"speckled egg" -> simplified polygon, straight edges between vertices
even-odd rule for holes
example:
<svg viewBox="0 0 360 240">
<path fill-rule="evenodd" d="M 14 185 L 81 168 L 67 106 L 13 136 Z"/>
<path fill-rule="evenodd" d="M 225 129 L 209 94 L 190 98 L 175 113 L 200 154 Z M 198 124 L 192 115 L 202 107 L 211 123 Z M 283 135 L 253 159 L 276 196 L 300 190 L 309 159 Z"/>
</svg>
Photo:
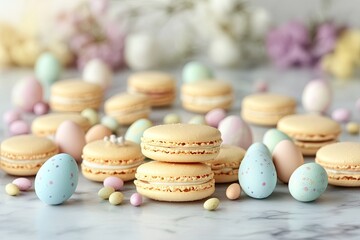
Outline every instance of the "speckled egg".
<svg viewBox="0 0 360 240">
<path fill-rule="evenodd" d="M 108 128 L 105 126 L 101 124 L 96 124 L 98 125 L 95 125 L 88 130 L 85 136 L 86 143 L 92 142 L 93 141 L 102 139 L 106 136 L 110 136 L 112 133 L 112 131 Z"/>
<path fill-rule="evenodd" d="M 76 189 L 78 182 L 78 167 L 76 162 L 73 157 L 67 154 L 57 154 L 49 159 L 42 165 L 37 174 L 35 180 L 35 190 L 36 194 L 40 200 L 47 204 L 52 205 L 57 205 L 61 204 L 67 200 L 72 196 Z"/>
<path fill-rule="evenodd" d="M 214 76 L 210 68 L 209 68 L 205 65 L 199 62 L 197 62 L 193 61 L 195 62 L 190 62 L 185 65 L 182 72 L 182 79 L 184 83 L 191 83 L 196 82 L 202 80 L 209 79 L 213 79 Z"/>
<path fill-rule="evenodd" d="M 263 143 L 267 146 L 271 153 L 273 152 L 276 146 L 280 141 L 285 140 L 291 140 L 291 139 L 288 135 L 281 131 L 274 128 L 272 129 L 267 130 L 263 137 Z"/>
<path fill-rule="evenodd" d="M 62 67 L 60 62 L 55 55 L 50 52 L 46 52 L 42 54 L 41 54 L 39 58 L 37 60 L 35 66 L 35 70 L 36 76 L 40 82 L 44 85 L 50 85 L 59 79 L 60 75 L 61 75 Z"/>
<path fill-rule="evenodd" d="M 232 115 L 225 118 L 221 121 L 220 122 L 218 128 L 221 133 L 221 137 L 223 141 L 222 143 L 225 144 L 237 146 L 247 149 L 252 143 L 253 139 L 252 133 L 247 123 L 242 120 L 239 116 Z"/>
<path fill-rule="evenodd" d="M 302 104 L 304 109 L 308 112 L 315 112 L 322 113 L 326 112 L 330 105 L 332 100 L 332 93 L 330 85 L 325 81 L 321 80 L 313 80 L 308 83 L 305 87 L 302 94 Z"/>
<path fill-rule="evenodd" d="M 153 126 L 152 122 L 150 120 L 146 119 L 140 119 L 131 124 L 127 131 L 125 135 L 125 139 L 139 144 L 141 143 L 141 137 L 142 137 L 145 130 Z"/>
<path fill-rule="evenodd" d="M 302 154 L 298 146 L 297 146 L 290 140 L 281 140 L 276 146 L 272 154 L 273 160 L 276 170 L 278 179 L 284 183 L 288 183 L 290 177 L 295 170 L 304 163 L 303 155 Z"/>
<path fill-rule="evenodd" d="M 17 82 L 12 91 L 12 103 L 17 107 L 24 111 L 31 112 L 32 112 L 35 104 L 39 102 L 43 101 L 43 90 L 41 85 L 38 81 L 38 80 L 33 77 L 26 77 Z"/>
<path fill-rule="evenodd" d="M 260 199 L 266 198 L 271 195 L 274 190 L 276 186 L 277 180 L 277 176 L 275 167 L 272 160 L 271 155 L 267 147 L 262 143 L 255 143 L 250 146 L 245 155 L 240 165 L 239 170 L 239 182 L 243 191 L 249 196 L 253 198 Z"/>
<path fill-rule="evenodd" d="M 328 184 L 328 177 L 326 172 L 324 168 L 320 165 L 316 163 L 306 163 L 301 166 L 294 171 L 290 178 L 288 186 L 291 195 L 297 200 L 303 202 L 307 202 L 314 201 L 322 195 L 326 189 Z"/>
<path fill-rule="evenodd" d="M 113 73 L 110 67 L 100 59 L 93 59 L 86 64 L 83 71 L 83 80 L 92 83 L 100 85 L 103 89 L 106 89 L 111 85 L 113 77 Z"/>
</svg>

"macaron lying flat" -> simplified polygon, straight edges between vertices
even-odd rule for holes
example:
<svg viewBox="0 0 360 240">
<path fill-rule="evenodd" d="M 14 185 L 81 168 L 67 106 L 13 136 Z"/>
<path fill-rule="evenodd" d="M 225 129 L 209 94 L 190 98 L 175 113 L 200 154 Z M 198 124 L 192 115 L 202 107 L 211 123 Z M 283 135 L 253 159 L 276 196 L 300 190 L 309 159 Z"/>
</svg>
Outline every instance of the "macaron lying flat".
<svg viewBox="0 0 360 240">
<path fill-rule="evenodd" d="M 144 118 L 148 118 L 151 111 L 150 100 L 147 96 L 143 94 L 138 94 L 122 93 L 112 97 L 105 102 L 105 113 L 109 116 L 113 117 L 117 120 L 119 124 L 129 125 L 139 119 Z"/>
<path fill-rule="evenodd" d="M 238 170 L 241 162 L 244 156 L 246 151 L 239 147 L 228 145 L 221 145 L 219 154 L 215 159 L 211 161 L 205 162 L 211 168 L 214 173 L 214 178 L 216 183 L 226 183 L 238 181 Z"/>
<path fill-rule="evenodd" d="M 198 163 L 169 163 L 153 161 L 141 165 L 137 170 L 135 183 L 137 192 L 144 196 L 152 199 L 161 201 L 178 202 L 193 201 L 205 198 L 213 194 L 215 190 L 215 181 L 213 178 L 214 175 L 210 168 L 206 164 Z"/>
<path fill-rule="evenodd" d="M 88 108 L 98 109 L 102 103 L 103 97 L 103 90 L 101 86 L 96 84 L 91 83 L 80 80 L 67 80 L 59 81 L 53 84 L 51 88 L 51 93 L 49 102 L 50 106 L 53 111 L 66 112 L 80 112 L 85 109 Z"/>
<path fill-rule="evenodd" d="M 143 163 L 144 157 L 141 153 L 140 146 L 130 141 L 121 141 L 113 136 L 102 140 L 98 140 L 88 143 L 83 149 L 83 154 L 82 156 L 83 160 L 81 165 L 82 173 L 86 179 L 101 182 L 106 178 L 110 176 L 116 176 L 120 178 L 124 181 L 134 180 L 136 170 L 139 165 Z"/>
<path fill-rule="evenodd" d="M 127 91 L 130 93 L 139 93 L 147 95 L 149 98 L 152 106 L 167 106 L 172 104 L 175 99 L 176 95 L 176 82 L 172 75 L 162 72 L 140 72 L 133 74 L 129 77 L 128 82 L 128 86 Z"/>
<path fill-rule="evenodd" d="M 341 126 L 335 121 L 327 117 L 314 114 L 296 114 L 294 115 L 286 116 L 279 121 L 277 126 L 278 130 L 282 131 L 293 139 L 295 144 L 299 147 L 303 155 L 307 155 L 312 156 L 322 147 L 328 144 L 336 142 L 341 132 Z"/>
<path fill-rule="evenodd" d="M 351 187 L 360 187 L 360 142 L 339 142 L 337 143 L 329 144 L 319 149 L 316 154 L 315 162 L 323 166 L 326 171 L 328 176 L 328 180 L 329 184 L 338 186 Z"/>
<path fill-rule="evenodd" d="M 43 137 L 39 137 L 32 135 L 20 135 L 9 138 L 5 140 L 1 143 L 1 168 L 7 173 L 12 175 L 21 176 L 31 176 L 35 175 L 46 160 L 55 155 L 58 154 L 59 150 L 55 143 L 51 140 L 47 138 Z"/>
<path fill-rule="evenodd" d="M 220 149 L 220 145 L 222 141 L 220 131 L 217 129 L 206 125 L 184 124 L 168 124 L 166 125 L 158 125 L 147 129 L 144 132 L 141 142 L 142 153 L 146 156 L 157 161 L 174 162 L 200 162 L 212 160 L 218 155 Z"/>
<path fill-rule="evenodd" d="M 206 80 L 190 83 L 186 83 L 182 85 L 181 93 L 181 97 L 182 105 L 186 110 L 199 113 L 205 113 L 216 108 L 229 109 L 232 105 L 234 97 L 233 90 L 232 86 L 228 83 L 223 81 L 215 80 Z"/>
<path fill-rule="evenodd" d="M 287 96 L 279 94 L 269 93 L 259 93 L 257 94 L 253 94 L 245 97 L 242 102 L 242 106 L 241 115 L 244 120 L 249 123 L 260 125 L 269 126 L 275 126 L 279 120 L 283 117 L 287 115 L 294 114 L 296 109 L 296 102 L 294 98 Z"/>
</svg>

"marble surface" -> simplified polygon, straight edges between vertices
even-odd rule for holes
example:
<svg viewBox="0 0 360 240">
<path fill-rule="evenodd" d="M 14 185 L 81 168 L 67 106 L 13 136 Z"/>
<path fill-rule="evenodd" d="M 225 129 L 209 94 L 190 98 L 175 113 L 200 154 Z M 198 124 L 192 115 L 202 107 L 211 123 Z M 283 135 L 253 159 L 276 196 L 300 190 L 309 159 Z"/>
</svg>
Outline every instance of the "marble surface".
<svg viewBox="0 0 360 240">
<path fill-rule="evenodd" d="M 47 206 L 37 198 L 34 191 L 24 192 L 15 198 L 5 194 L 4 187 L 15 178 L 0 171 L 0 233 L 1 239 L 77 239 L 303 239 L 360 239 L 360 195 L 359 188 L 344 188 L 329 186 L 324 194 L 317 201 L 309 203 L 301 203 L 292 198 L 286 185 L 279 183 L 271 196 L 263 200 L 252 199 L 243 194 L 239 200 L 233 201 L 227 200 L 225 196 L 226 184 L 217 184 L 214 196 L 221 200 L 220 206 L 214 213 L 203 209 L 203 201 L 184 203 L 174 203 L 158 202 L 146 199 L 141 207 L 130 206 L 129 197 L 136 191 L 132 182 L 126 183 L 124 190 L 125 200 L 121 206 L 113 206 L 97 197 L 97 191 L 101 188 L 101 184 L 88 181 L 81 176 L 76 192 L 65 204 L 58 206 Z M 277 71 L 269 67 L 247 70 L 216 70 L 217 77 L 232 82 L 236 90 L 236 102 L 229 114 L 239 114 L 242 98 L 253 91 L 253 83 L 261 78 L 269 82 L 271 91 L 292 95 L 298 99 L 298 111 L 302 112 L 300 99 L 302 90 L 306 83 L 316 76 L 310 70 Z M 342 106 L 353 110 L 353 119 L 359 121 L 360 117 L 354 108 L 355 102 L 360 95 L 360 81 L 358 79 L 342 84 L 332 81 L 334 89 L 334 101 L 331 109 Z M 29 70 L 0 71 L 0 116 L 6 110 L 11 108 L 11 88 L 19 78 L 32 72 Z M 163 108 L 154 110 L 150 117 L 155 123 L 159 123 L 168 112 L 178 112 L 186 122 L 195 114 L 184 111 L 177 100 L 173 108 Z M 124 90 L 129 71 L 122 71 L 116 75 L 114 87 L 107 93 L 107 97 Z M 260 141 L 267 128 L 251 126 L 255 141 Z M 341 140 L 359 141 L 359 136 L 351 136 L 344 132 L 341 136 Z M 1 123 L 0 140 L 6 138 L 6 129 Z M 180 79 L 181 67 L 170 69 Z M 77 72 L 66 72 L 63 77 L 72 77 L 79 76 Z M 28 114 L 26 117 L 29 121 L 34 117 Z M 305 161 L 313 161 L 312 157 Z"/>
</svg>

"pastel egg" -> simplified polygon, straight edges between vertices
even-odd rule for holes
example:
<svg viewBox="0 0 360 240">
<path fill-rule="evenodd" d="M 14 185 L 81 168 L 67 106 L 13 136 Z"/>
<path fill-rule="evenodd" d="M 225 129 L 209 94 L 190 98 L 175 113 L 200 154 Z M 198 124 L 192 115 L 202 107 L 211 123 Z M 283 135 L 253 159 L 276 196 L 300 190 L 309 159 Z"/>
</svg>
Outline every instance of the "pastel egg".
<svg viewBox="0 0 360 240">
<path fill-rule="evenodd" d="M 13 122 L 17 120 L 21 120 L 21 113 L 19 111 L 15 110 L 8 110 L 10 111 L 6 111 L 3 116 L 3 120 L 5 124 L 9 125 Z"/>
<path fill-rule="evenodd" d="M 29 134 L 31 129 L 30 126 L 26 121 L 22 120 L 17 120 L 13 122 L 9 125 L 9 131 L 10 135 L 14 136 L 15 135 Z"/>
<path fill-rule="evenodd" d="M 31 112 L 32 112 L 35 104 L 42 101 L 43 99 L 43 91 L 42 87 L 38 81 L 33 77 L 22 78 L 19 82 L 17 82 L 12 91 L 12 103 L 17 107 L 24 111 Z"/>
<path fill-rule="evenodd" d="M 274 190 L 276 186 L 277 180 L 277 176 L 275 167 L 272 160 L 271 155 L 268 149 L 264 144 L 260 143 L 255 143 L 250 146 L 245 155 L 240 165 L 239 170 L 239 182 L 243 191 L 249 196 L 253 198 L 260 199 L 266 198 L 271 195 Z"/>
<path fill-rule="evenodd" d="M 330 105 L 332 100 L 332 92 L 331 88 L 328 83 L 322 80 L 313 80 L 308 83 L 305 87 L 302 94 L 302 104 L 304 109 L 308 112 L 313 112 L 322 113 L 326 112 Z"/>
<path fill-rule="evenodd" d="M 192 117 L 188 122 L 190 124 L 195 124 L 206 125 L 206 121 L 204 116 L 202 115 L 196 115 Z"/>
<path fill-rule="evenodd" d="M 124 181 L 120 178 L 115 176 L 110 176 L 106 178 L 105 178 L 103 182 L 104 187 L 112 187 L 116 190 L 120 190 L 123 186 L 124 185 Z"/>
<path fill-rule="evenodd" d="M 60 62 L 55 55 L 50 52 L 46 52 L 42 54 L 41 54 L 39 58 L 37 60 L 35 66 L 35 71 L 37 79 L 44 85 L 50 85 L 59 79 L 61 74 L 62 68 L 62 67 Z"/>
<path fill-rule="evenodd" d="M 88 130 L 85 136 L 86 143 L 88 143 L 96 140 L 100 140 L 107 136 L 110 136 L 112 133 L 112 131 L 108 128 L 105 126 L 101 124 L 96 124 L 98 125 L 95 125 Z"/>
<path fill-rule="evenodd" d="M 101 119 L 101 124 L 107 127 L 112 131 L 114 132 L 119 128 L 119 124 L 117 120 L 113 117 L 109 116 L 103 116 Z"/>
<path fill-rule="evenodd" d="M 206 123 L 210 126 L 217 128 L 221 120 L 223 120 L 226 116 L 226 112 L 225 110 L 220 108 L 216 108 L 208 112 L 205 116 Z"/>
<path fill-rule="evenodd" d="M 152 122 L 150 120 L 146 119 L 140 119 L 131 124 L 130 126 L 126 132 L 125 137 L 125 139 L 139 144 L 141 143 L 141 137 L 142 137 L 145 130 L 153 126 Z"/>
<path fill-rule="evenodd" d="M 100 85 L 104 90 L 108 88 L 111 85 L 113 77 L 113 73 L 111 69 L 106 63 L 99 59 L 93 59 L 87 63 L 84 68 L 82 76 L 84 81 Z"/>
<path fill-rule="evenodd" d="M 241 188 L 239 184 L 237 183 L 233 183 L 227 187 L 226 192 L 226 197 L 230 200 L 235 200 L 239 198 L 241 194 Z"/>
<path fill-rule="evenodd" d="M 341 123 L 345 123 L 349 121 L 351 118 L 351 114 L 350 110 L 343 108 L 338 108 L 333 111 L 331 115 L 332 119 L 336 121 Z"/>
<path fill-rule="evenodd" d="M 83 130 L 84 129 L 81 129 L 79 125 L 71 121 L 68 120 L 61 123 L 56 132 L 55 137 L 55 141 L 59 148 L 61 153 L 66 153 L 70 155 L 79 162 L 81 161 L 82 150 L 86 143 L 85 138 L 85 134 Z"/>
<path fill-rule="evenodd" d="M 267 130 L 263 137 L 263 143 L 267 146 L 271 153 L 273 152 L 276 146 L 280 141 L 285 140 L 291 140 L 291 139 L 288 135 L 281 131 L 274 128 L 272 129 Z"/>
<path fill-rule="evenodd" d="M 16 185 L 19 189 L 21 191 L 26 191 L 30 189 L 32 187 L 32 183 L 30 179 L 21 177 L 22 178 L 17 178 L 12 181 L 12 183 Z"/>
<path fill-rule="evenodd" d="M 281 140 L 276 146 L 272 154 L 273 160 L 276 170 L 278 179 L 284 183 L 288 183 L 290 177 L 295 170 L 303 164 L 304 164 L 304 161 L 303 156 L 299 148 L 290 140 Z"/>
<path fill-rule="evenodd" d="M 199 62 L 197 62 L 193 61 L 195 62 L 190 62 L 185 65 L 182 71 L 182 79 L 184 83 L 192 83 L 197 81 L 209 79 L 213 79 L 215 77 L 214 76 L 210 68 L 209 68 L 205 65 Z"/>
<path fill-rule="evenodd" d="M 328 177 L 326 172 L 324 168 L 320 165 L 316 163 L 306 163 L 301 166 L 294 171 L 290 178 L 288 186 L 291 195 L 297 200 L 303 202 L 308 202 L 313 201 L 320 197 L 325 191 L 327 187 L 328 183 Z"/>
<path fill-rule="evenodd" d="M 91 108 L 87 108 L 82 111 L 81 110 L 81 115 L 89 120 L 89 121 L 91 125 L 95 125 L 95 124 L 99 123 L 100 119 L 99 120 L 99 115 L 97 111 Z"/>
<path fill-rule="evenodd" d="M 179 115 L 175 113 L 169 113 L 171 114 L 167 114 L 164 118 L 163 122 L 165 123 L 163 124 L 170 124 L 181 123 L 181 119 L 180 115 Z"/>
<path fill-rule="evenodd" d="M 54 156 L 49 159 L 42 165 L 37 174 L 35 180 L 35 192 L 39 199 L 45 203 L 51 205 L 57 205 L 61 204 L 67 200 L 72 196 L 76 189 L 78 182 L 78 166 L 74 158 L 67 154 L 62 153 Z"/>
<path fill-rule="evenodd" d="M 247 123 L 242 120 L 239 116 L 232 115 L 225 118 L 220 122 L 218 128 L 221 133 L 221 137 L 223 141 L 222 144 L 225 144 L 237 146 L 247 149 L 252 143 L 253 139 L 252 133 Z"/>
<path fill-rule="evenodd" d="M 131 205 L 136 207 L 140 206 L 143 202 L 143 198 L 142 195 L 139 194 L 139 193 L 135 193 L 131 195 L 130 200 Z"/>
<path fill-rule="evenodd" d="M 48 113 L 49 109 L 49 105 L 47 103 L 43 102 L 39 102 L 34 105 L 33 112 L 37 115 L 43 115 L 47 113 Z"/>
</svg>

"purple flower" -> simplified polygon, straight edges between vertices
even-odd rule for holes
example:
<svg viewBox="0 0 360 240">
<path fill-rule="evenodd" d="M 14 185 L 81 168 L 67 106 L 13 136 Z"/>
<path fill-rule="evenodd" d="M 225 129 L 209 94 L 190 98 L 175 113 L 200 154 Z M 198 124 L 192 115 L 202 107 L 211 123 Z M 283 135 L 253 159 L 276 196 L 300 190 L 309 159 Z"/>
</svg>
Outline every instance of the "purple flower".
<svg viewBox="0 0 360 240">
<path fill-rule="evenodd" d="M 318 60 L 325 55 L 333 51 L 336 43 L 336 41 L 340 31 L 340 28 L 335 25 L 334 23 L 330 22 L 325 22 L 317 27 L 316 31 L 312 50 L 312 54 L 315 59 Z"/>
</svg>

